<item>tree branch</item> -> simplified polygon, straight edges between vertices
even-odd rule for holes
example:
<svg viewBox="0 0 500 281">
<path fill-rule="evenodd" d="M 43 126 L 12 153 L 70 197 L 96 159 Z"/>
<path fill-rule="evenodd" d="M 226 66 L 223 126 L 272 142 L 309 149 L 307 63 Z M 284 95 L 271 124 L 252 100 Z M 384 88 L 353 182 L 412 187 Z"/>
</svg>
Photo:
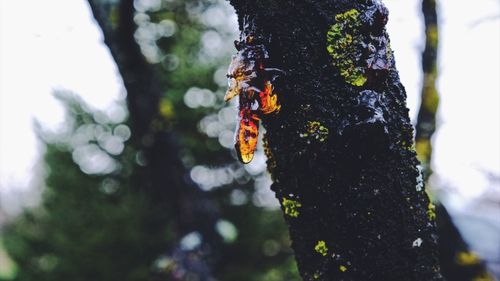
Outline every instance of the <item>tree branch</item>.
<svg viewBox="0 0 500 281">
<path fill-rule="evenodd" d="M 162 94 L 160 85 L 156 73 L 151 65 L 144 58 L 139 47 L 135 41 L 134 35 L 136 27 L 133 20 L 135 11 L 132 0 L 126 0 L 120 1 L 118 7 L 111 5 L 110 1 L 90 0 L 88 2 L 91 8 L 95 18 L 102 30 L 104 37 L 104 42 L 108 46 L 113 58 L 116 63 L 123 80 L 127 93 L 127 100 L 131 118 L 132 128 L 135 136 L 141 138 L 145 136 L 153 119 L 156 118 L 159 98 Z M 118 18 L 115 24 L 110 19 L 110 13 L 116 13 Z"/>
<path fill-rule="evenodd" d="M 438 76 L 437 62 L 439 35 L 438 20 L 436 6 L 436 1 L 432 0 L 423 0 L 422 5 L 422 12 L 424 16 L 425 30 L 425 48 L 422 55 L 423 85 L 421 95 L 421 104 L 418 115 L 416 129 L 416 150 L 423 168 L 424 177 L 426 181 L 432 173 L 430 165 L 432 153 L 432 137 L 436 129 L 436 116 L 439 103 L 439 95 L 436 87 L 436 83 Z"/>
</svg>

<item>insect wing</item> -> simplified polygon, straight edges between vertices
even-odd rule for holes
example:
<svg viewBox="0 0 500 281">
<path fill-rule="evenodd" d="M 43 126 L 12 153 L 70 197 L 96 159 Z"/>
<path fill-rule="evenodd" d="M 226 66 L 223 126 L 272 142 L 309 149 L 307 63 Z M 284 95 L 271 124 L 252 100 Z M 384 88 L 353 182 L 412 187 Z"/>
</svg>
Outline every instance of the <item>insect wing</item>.
<svg viewBox="0 0 500 281">
<path fill-rule="evenodd" d="M 281 107 L 278 103 L 278 99 L 277 95 L 273 92 L 273 87 L 270 81 L 267 81 L 264 90 L 259 93 L 259 95 L 260 111 L 264 114 L 268 114 L 279 111 Z"/>
<path fill-rule="evenodd" d="M 235 148 L 239 159 L 242 163 L 247 164 L 253 159 L 257 144 L 258 139 L 259 117 L 249 109 L 241 109 L 239 115 L 239 122 L 238 127 L 236 133 Z"/>
</svg>

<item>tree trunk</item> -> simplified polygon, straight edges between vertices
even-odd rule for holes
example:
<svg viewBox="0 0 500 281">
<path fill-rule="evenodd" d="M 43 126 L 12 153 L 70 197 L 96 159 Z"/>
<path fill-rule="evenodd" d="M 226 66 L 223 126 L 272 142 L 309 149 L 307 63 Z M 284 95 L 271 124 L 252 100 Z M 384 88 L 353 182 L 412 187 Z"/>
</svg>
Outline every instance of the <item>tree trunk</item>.
<svg viewBox="0 0 500 281">
<path fill-rule="evenodd" d="M 441 204 L 437 204 L 436 209 L 436 218 L 438 225 L 438 233 L 440 238 L 439 249 L 439 257 L 442 268 L 442 275 L 448 279 L 446 280 L 461 281 L 493 281 L 495 280 L 488 272 L 485 264 L 478 255 L 471 251 L 453 222 L 445 207 Z"/>
<path fill-rule="evenodd" d="M 425 47 L 422 53 L 422 63 L 423 79 L 421 95 L 421 103 L 418 115 L 416 127 L 416 148 L 417 154 L 422 166 L 424 179 L 427 185 L 429 179 L 432 174 L 432 138 L 437 129 L 436 119 L 440 97 L 436 85 L 439 73 L 438 64 L 439 34 L 439 20 L 436 0 L 422 0 L 422 13 L 424 21 L 425 31 Z M 441 241 L 439 244 L 439 258 L 442 269 L 442 275 L 449 280 L 460 281 L 483 280 L 493 280 L 487 271 L 484 262 L 474 253 L 470 251 L 469 247 L 454 224 L 446 208 L 435 198 L 436 210 L 437 231 Z"/>
<path fill-rule="evenodd" d="M 135 182 L 138 187 L 148 194 L 154 203 L 152 207 L 165 214 L 164 221 L 151 222 L 151 227 L 163 232 L 167 225 L 171 225 L 172 213 L 175 220 L 174 229 L 177 241 L 168 252 L 167 265 L 173 262 L 175 269 L 160 269 L 162 279 L 183 280 L 188 276 L 195 277 L 202 281 L 211 280 L 210 265 L 207 260 L 214 261 L 217 248 L 223 240 L 214 228 L 219 217 L 218 210 L 207 194 L 199 189 L 189 176 L 178 155 L 178 146 L 172 132 L 168 131 L 164 119 L 159 116 L 159 100 L 163 92 L 156 72 L 152 65 L 147 62 L 134 38 L 136 27 L 134 20 L 135 11 L 132 0 L 122 0 L 114 4 L 109 1 L 88 0 L 94 16 L 104 35 L 104 42 L 108 47 L 122 77 L 127 94 L 127 102 L 129 111 L 133 145 L 142 153 L 144 167 L 136 169 Z M 188 249 L 180 245 L 181 238 L 189 234 L 195 235 L 195 239 L 200 238 L 200 244 Z M 158 249 L 159 256 L 168 249 Z M 208 252 L 212 258 L 207 259 Z"/>
<path fill-rule="evenodd" d="M 418 156 L 423 168 L 423 173 L 426 181 L 432 173 L 431 167 L 432 145 L 431 140 L 436 128 L 436 116 L 439 103 L 439 95 L 436 87 L 436 83 L 438 75 L 437 62 L 439 35 L 438 20 L 435 0 L 422 0 L 422 12 L 424 17 L 425 31 L 425 48 L 422 54 L 423 83 L 421 95 L 421 103 L 418 115 L 416 129 L 416 136 L 415 140 Z"/>
<path fill-rule="evenodd" d="M 438 263 L 434 216 L 424 189 L 413 145 L 413 132 L 405 102 L 406 94 L 400 82 L 385 29 L 387 10 L 380 2 L 368 0 L 349 1 L 291 0 L 230 0 L 238 14 L 242 35 L 238 44 L 239 55 L 259 45 L 261 55 L 254 53 L 240 58 L 242 64 L 247 65 L 257 62 L 261 69 L 280 69 L 279 74 L 265 79 L 272 82 L 281 107 L 279 113 L 250 116 L 255 119 L 242 118 L 243 125 L 253 124 L 258 117 L 262 119 L 267 131 L 265 138 L 268 166 L 274 180 L 272 187 L 281 203 L 288 224 L 299 269 L 304 280 L 443 280 Z M 253 97 L 244 89 L 240 89 L 240 109 L 244 118 Z"/>
</svg>

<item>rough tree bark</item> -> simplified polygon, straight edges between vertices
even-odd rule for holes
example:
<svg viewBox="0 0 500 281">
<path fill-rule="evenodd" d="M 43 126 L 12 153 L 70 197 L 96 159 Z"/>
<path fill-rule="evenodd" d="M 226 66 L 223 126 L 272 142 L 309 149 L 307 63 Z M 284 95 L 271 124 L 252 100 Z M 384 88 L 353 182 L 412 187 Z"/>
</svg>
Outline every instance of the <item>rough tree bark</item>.
<svg viewBox="0 0 500 281">
<path fill-rule="evenodd" d="M 158 212 L 163 212 L 166 216 L 163 222 L 151 222 L 151 227 L 163 231 L 166 226 L 171 224 L 169 214 L 174 214 L 175 220 L 175 231 L 178 241 L 187 234 L 194 232 L 201 235 L 202 243 L 194 249 L 185 250 L 178 244 L 172 245 L 168 253 L 169 264 L 174 266 L 164 271 L 165 276 L 157 277 L 172 280 L 183 280 L 188 276 L 195 277 L 202 281 L 211 280 L 210 273 L 210 262 L 207 263 L 207 254 L 210 253 L 213 262 L 216 255 L 216 249 L 223 240 L 213 227 L 219 218 L 217 209 L 206 193 L 200 190 L 190 178 L 178 155 L 179 147 L 172 132 L 167 130 L 163 120 L 159 114 L 159 100 L 163 92 L 156 72 L 152 65 L 147 62 L 134 38 L 136 27 L 134 20 L 135 11 L 132 0 L 112 1 L 88 0 L 94 16 L 104 35 L 104 42 L 108 47 L 122 77 L 127 94 L 127 102 L 132 133 L 132 143 L 136 148 L 144 153 L 145 167 L 137 167 L 137 173 L 134 181 L 139 188 L 148 193 L 154 202 L 152 208 L 158 208 Z M 158 249 L 158 254 L 163 254 L 168 249 Z M 112 22 L 112 17 L 118 20 Z"/>
<path fill-rule="evenodd" d="M 396 70 L 385 26 L 387 19 L 387 10 L 380 2 L 368 0 L 230 0 L 238 13 L 242 35 L 239 44 L 252 45 L 257 37 L 270 56 L 263 60 L 264 67 L 281 69 L 284 73 L 272 79 L 281 107 L 280 113 L 261 116 L 267 131 L 265 138 L 268 166 L 274 180 L 272 187 L 281 203 L 289 229 L 300 272 L 304 280 L 443 280 L 437 258 L 437 242 L 433 211 L 428 209 L 430 202 L 424 190 L 413 145 L 413 132 L 405 102 L 406 95 Z M 248 101 L 248 97 L 240 100 L 240 107 L 248 109 Z"/>
</svg>

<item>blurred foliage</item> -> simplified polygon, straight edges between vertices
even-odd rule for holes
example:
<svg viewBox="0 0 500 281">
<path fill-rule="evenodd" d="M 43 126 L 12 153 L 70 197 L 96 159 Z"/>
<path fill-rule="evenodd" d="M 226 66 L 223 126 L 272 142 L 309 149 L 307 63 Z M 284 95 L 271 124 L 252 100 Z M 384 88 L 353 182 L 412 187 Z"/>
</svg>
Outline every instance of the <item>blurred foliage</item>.
<svg viewBox="0 0 500 281">
<path fill-rule="evenodd" d="M 71 113 L 71 118 L 63 132 L 54 134 L 42 133 L 46 146 L 45 160 L 48 172 L 42 206 L 35 209 L 27 211 L 6 229 L 4 236 L 5 247 L 20 269 L 16 280 L 144 280 L 156 255 L 158 248 L 165 247 L 169 234 L 166 225 L 161 232 L 155 225 L 160 214 L 149 208 L 149 196 L 130 186 L 127 180 L 131 172 L 134 154 L 133 149 L 121 146 L 120 142 L 126 141 L 129 135 L 125 125 L 109 123 L 101 119 L 105 115 L 93 113 L 75 97 L 71 95 L 60 95 L 62 100 Z M 94 170 L 97 166 L 102 169 Z"/>
<path fill-rule="evenodd" d="M 2 240 L 0 236 L 0 280 L 10 280 L 14 278 L 17 274 L 17 267 L 6 253 L 4 247 Z"/>
<path fill-rule="evenodd" d="M 214 274 L 217 280 L 266 281 L 289 281 L 300 280 L 292 254 L 286 226 L 269 187 L 270 181 L 265 169 L 265 157 L 260 147 L 253 162 L 245 167 L 237 162 L 232 148 L 236 113 L 235 104 L 225 105 L 222 98 L 227 84 L 225 75 L 230 56 L 233 51 L 232 41 L 237 37 L 237 24 L 234 12 L 227 2 L 222 0 L 136 0 L 134 20 L 137 26 L 135 38 L 144 56 L 160 74 L 164 94 L 158 109 L 167 125 L 169 131 L 173 132 L 181 145 L 179 155 L 194 181 L 211 196 L 220 209 L 223 219 L 236 227 L 236 239 L 228 239 L 222 248 L 218 250 Z M 135 171 L 143 165 L 140 150 L 127 141 L 131 133 L 126 120 L 91 109 L 75 96 L 67 93 L 58 95 L 68 112 L 65 127 L 59 132 L 40 131 L 40 136 L 46 147 L 45 157 L 46 177 L 42 204 L 38 208 L 28 210 L 4 230 L 3 237 L 5 248 L 20 270 L 14 280 L 30 281 L 85 280 L 147 280 L 159 257 L 164 254 L 174 238 L 172 224 L 175 220 L 172 214 L 157 211 L 151 202 L 154 198 L 132 180 Z"/>
</svg>

